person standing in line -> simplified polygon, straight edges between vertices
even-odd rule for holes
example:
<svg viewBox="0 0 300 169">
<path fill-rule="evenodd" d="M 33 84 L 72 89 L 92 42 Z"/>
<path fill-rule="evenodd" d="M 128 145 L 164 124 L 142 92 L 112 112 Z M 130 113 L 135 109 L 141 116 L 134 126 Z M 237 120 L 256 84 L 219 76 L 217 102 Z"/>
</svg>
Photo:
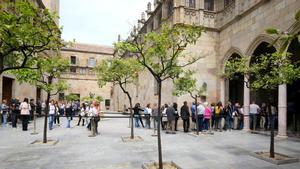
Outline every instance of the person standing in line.
<svg viewBox="0 0 300 169">
<path fill-rule="evenodd" d="M 36 113 L 40 118 L 42 111 L 42 104 L 39 98 L 36 103 Z"/>
<path fill-rule="evenodd" d="M 54 100 L 50 100 L 52 101 L 49 103 L 49 113 L 48 111 L 49 115 L 49 130 L 52 130 L 53 128 L 54 119 L 55 113 L 55 109 L 56 109 Z"/>
<path fill-rule="evenodd" d="M 188 132 L 189 130 L 190 125 L 190 121 L 189 119 L 190 117 L 189 108 L 187 104 L 187 101 L 184 101 L 183 105 L 180 110 L 180 114 L 183 121 L 183 128 L 184 132 Z"/>
<path fill-rule="evenodd" d="M 175 110 L 173 106 L 175 105 L 171 105 L 170 103 L 170 105 L 166 110 L 167 117 L 168 123 L 168 128 L 167 133 L 175 134 L 176 133 L 175 130 Z"/>
<path fill-rule="evenodd" d="M 202 102 L 198 102 L 197 110 L 198 116 L 198 126 L 199 124 L 198 128 L 199 126 L 199 131 L 202 132 L 203 128 L 203 121 L 205 108 L 204 107 L 201 103 Z"/>
<path fill-rule="evenodd" d="M 71 128 L 71 124 L 72 116 L 73 112 L 72 114 L 72 108 L 71 103 L 68 102 L 65 109 L 65 114 L 67 118 L 67 124 L 66 128 Z"/>
<path fill-rule="evenodd" d="M 140 104 L 138 103 L 136 103 L 133 109 L 134 113 L 135 123 L 135 127 L 138 128 L 140 127 L 139 122 L 140 121 L 143 128 L 144 128 L 144 126 L 143 122 L 141 118 L 140 111 L 144 111 L 144 110 L 140 108 Z"/>
<path fill-rule="evenodd" d="M 258 114 L 260 110 L 259 106 L 254 102 L 256 101 L 252 101 L 252 104 L 250 104 L 250 112 L 249 110 L 250 118 L 250 123 L 251 121 L 250 125 L 251 123 L 250 127 L 252 124 L 252 130 L 254 131 L 256 130 L 257 120 L 257 114 Z"/>
<path fill-rule="evenodd" d="M 34 102 L 34 99 L 30 99 L 30 104 L 31 108 L 30 113 L 30 120 L 33 120 L 34 118 L 34 114 L 36 110 L 36 106 Z"/>
<path fill-rule="evenodd" d="M 265 129 L 265 131 L 266 131 L 268 127 L 267 123 L 268 124 L 267 108 L 267 107 L 266 103 L 262 103 L 261 107 L 260 116 L 261 116 L 260 121 L 260 127 L 261 129 Z"/>
<path fill-rule="evenodd" d="M 225 109 L 225 130 L 227 130 L 231 131 L 233 128 L 233 116 L 234 108 L 231 102 L 229 101 Z"/>
<path fill-rule="evenodd" d="M 56 124 L 57 123 L 59 127 L 60 125 L 60 113 L 59 108 L 58 101 L 55 101 L 55 105 L 54 103 L 55 109 L 54 124 Z"/>
<path fill-rule="evenodd" d="M 196 117 L 196 104 L 197 103 L 193 102 L 191 108 L 192 117 L 192 121 L 194 124 L 194 128 L 193 129 L 194 131 L 197 130 Z"/>
<path fill-rule="evenodd" d="M 205 106 L 204 115 L 204 130 L 208 131 L 210 128 L 210 119 L 211 121 L 212 112 L 211 108 L 210 108 L 208 103 L 206 102 L 204 102 L 204 108 Z"/>
<path fill-rule="evenodd" d="M 99 134 L 98 131 L 98 123 L 100 120 L 100 105 L 97 101 L 93 101 L 92 106 L 92 107 L 89 112 L 90 113 L 92 117 L 91 121 L 91 125 L 92 135 L 89 135 L 89 137 L 94 137 Z"/>
<path fill-rule="evenodd" d="M 4 99 L 2 102 L 0 109 L 1 111 L 2 116 L 3 126 L 6 126 L 7 122 L 7 116 L 9 111 L 9 107 L 7 105 L 7 101 Z"/>
<path fill-rule="evenodd" d="M 217 130 L 222 131 L 222 127 L 221 122 L 222 118 L 221 116 L 223 113 L 222 114 L 223 110 L 223 106 L 221 101 L 219 101 L 216 105 L 214 109 L 215 113 L 215 130 Z"/>
<path fill-rule="evenodd" d="M 161 121 L 162 121 L 161 126 L 162 126 L 162 130 L 166 130 L 167 128 L 168 118 L 167 120 L 167 115 L 166 111 L 169 106 L 167 105 L 169 104 L 165 104 L 163 107 Z"/>
<path fill-rule="evenodd" d="M 178 107 L 177 103 L 174 102 L 173 105 L 173 107 L 175 111 L 175 131 L 177 131 L 177 125 L 179 117 L 178 112 Z"/>
<path fill-rule="evenodd" d="M 30 114 L 31 107 L 30 106 L 28 98 L 24 98 L 24 101 L 21 103 L 20 108 L 20 113 L 22 121 L 22 129 L 23 131 L 27 131 L 28 129 L 28 121 Z"/>
<path fill-rule="evenodd" d="M 159 109 L 156 103 L 154 103 L 152 111 L 152 116 L 154 129 L 157 130 L 158 118 L 159 118 L 158 115 L 158 109 Z"/>
<path fill-rule="evenodd" d="M 77 124 L 77 126 L 79 126 L 82 119 L 82 126 L 84 126 L 85 122 L 85 118 L 84 120 L 86 113 L 87 115 L 87 110 L 88 112 L 87 107 L 85 103 L 82 103 L 81 111 L 80 112 L 79 116 L 79 120 Z"/>
<path fill-rule="evenodd" d="M 12 128 L 17 128 L 17 120 L 18 110 L 19 112 L 17 105 L 18 107 L 17 102 L 17 101 L 13 99 L 11 102 L 11 107 L 10 105 L 11 109 L 11 114 Z"/>
<path fill-rule="evenodd" d="M 151 123 L 150 119 L 152 114 L 152 110 L 150 106 L 150 104 L 149 102 L 144 110 L 144 113 L 146 122 L 145 127 L 149 129 L 151 128 Z"/>
</svg>

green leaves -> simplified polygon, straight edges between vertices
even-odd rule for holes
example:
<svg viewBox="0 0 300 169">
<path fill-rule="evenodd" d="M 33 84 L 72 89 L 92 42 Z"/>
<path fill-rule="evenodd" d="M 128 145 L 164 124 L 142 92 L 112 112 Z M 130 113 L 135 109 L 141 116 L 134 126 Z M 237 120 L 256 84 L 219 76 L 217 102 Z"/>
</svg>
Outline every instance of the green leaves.
<svg viewBox="0 0 300 169">
<path fill-rule="evenodd" d="M 164 24 L 159 32 L 150 32 L 146 34 L 140 34 L 135 37 L 132 41 L 126 41 L 115 44 L 116 50 L 118 55 L 122 56 L 126 55 L 135 56 L 138 62 L 148 70 L 154 77 L 157 80 L 163 81 L 169 78 L 173 79 L 179 76 L 179 74 L 183 72 L 182 68 L 195 62 L 201 58 L 200 56 L 186 58 L 183 52 L 188 45 L 195 44 L 197 40 L 201 35 L 203 31 L 204 31 L 202 27 L 197 26 L 193 25 L 187 25 L 179 24 L 171 26 Z M 187 60 L 187 62 L 183 64 L 184 63 L 179 62 L 180 58 L 182 60 Z"/>
<path fill-rule="evenodd" d="M 59 52 L 60 48 L 64 46 L 63 42 L 60 37 L 61 31 L 55 23 L 55 15 L 50 13 L 47 9 L 42 9 L 33 4 L 27 0 L 17 0 L 14 2 L 10 2 L 8 1 L 2 2 L 0 17 L 0 60 L 4 61 L 0 63 L 0 74 L 5 71 L 16 69 L 29 68 L 34 66 L 34 61 L 40 53 L 51 50 L 53 52 Z"/>
<path fill-rule="evenodd" d="M 24 83 L 22 82 L 26 82 L 39 87 L 40 88 L 49 93 L 54 91 L 56 94 L 58 91 L 62 91 L 64 90 L 68 87 L 65 83 L 64 81 L 60 80 L 56 83 L 52 83 L 52 79 L 50 82 L 48 77 L 52 77 L 50 79 L 59 78 L 62 72 L 63 73 L 69 66 L 69 65 L 68 61 L 64 59 L 59 56 L 47 57 L 46 57 L 41 56 L 36 58 L 34 65 L 39 69 L 29 69 L 31 68 L 15 70 L 10 71 L 10 73 L 14 74 L 19 82 Z"/>
<path fill-rule="evenodd" d="M 115 58 L 111 59 L 104 60 L 96 67 L 96 71 L 98 80 L 98 84 L 102 87 L 106 85 L 106 83 L 110 82 L 119 84 L 123 84 L 134 83 L 138 77 L 138 73 L 141 69 L 141 65 L 133 58 Z"/>
<path fill-rule="evenodd" d="M 271 34 L 272 35 L 277 34 L 275 35 L 279 34 L 278 30 L 274 28 L 268 28 L 266 31 L 267 34 Z"/>
</svg>

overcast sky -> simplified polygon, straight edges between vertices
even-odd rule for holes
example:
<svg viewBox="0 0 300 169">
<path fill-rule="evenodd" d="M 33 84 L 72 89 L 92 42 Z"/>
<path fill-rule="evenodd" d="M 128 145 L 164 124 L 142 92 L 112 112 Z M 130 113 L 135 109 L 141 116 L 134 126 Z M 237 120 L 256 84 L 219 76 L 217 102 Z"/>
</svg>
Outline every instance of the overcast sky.
<svg viewBox="0 0 300 169">
<path fill-rule="evenodd" d="M 63 32 L 62 37 L 66 40 L 70 40 L 74 39 L 78 42 L 94 44 L 105 45 L 112 45 L 113 42 L 117 41 L 118 34 L 121 34 L 122 39 L 125 39 L 133 26 L 140 17 L 141 16 L 141 12 L 146 10 L 146 7 L 149 0 L 60 0 L 60 25 L 63 26 Z"/>
</svg>

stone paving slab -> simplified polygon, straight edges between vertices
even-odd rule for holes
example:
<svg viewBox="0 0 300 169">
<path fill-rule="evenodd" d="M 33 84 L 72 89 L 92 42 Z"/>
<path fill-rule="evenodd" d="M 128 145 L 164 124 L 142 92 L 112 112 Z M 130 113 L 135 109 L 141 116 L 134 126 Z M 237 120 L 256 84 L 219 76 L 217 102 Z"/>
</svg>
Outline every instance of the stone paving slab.
<svg viewBox="0 0 300 169">
<path fill-rule="evenodd" d="M 23 132 L 20 127 L 16 129 L 8 127 L 0 127 L 0 169 L 84 169 L 140 169 L 143 162 L 157 161 L 157 138 L 152 136 L 154 130 L 139 128 L 135 130 L 136 135 L 140 136 L 145 140 L 140 142 L 128 142 L 124 143 L 121 138 L 123 136 L 130 136 L 130 128 L 128 128 L 128 119 L 108 119 L 100 122 L 99 127 L 100 135 L 93 138 L 87 136 L 91 133 L 83 126 L 75 126 L 70 129 L 66 128 L 66 118 L 61 118 L 62 124 L 49 131 L 49 139 L 57 139 L 60 141 L 54 146 L 30 145 L 31 142 L 42 139 L 42 133 L 43 119 L 39 118 L 37 122 L 39 135 L 30 135 L 33 129 L 31 124 L 29 124 L 29 131 Z M 240 131 L 222 132 L 215 132 L 214 135 L 194 137 L 180 131 L 175 134 L 166 134 L 163 130 L 162 137 L 163 157 L 164 161 L 173 161 L 184 169 L 252 169 L 256 168 L 261 169 L 300 169 L 300 163 L 287 164 L 278 166 L 250 156 L 250 152 L 266 150 L 269 150 L 269 137 Z M 300 142 L 289 140 L 275 140 L 275 151 L 280 153 L 299 158 L 300 156 Z M 77 119 L 73 119 L 72 123 L 77 125 Z"/>
</svg>

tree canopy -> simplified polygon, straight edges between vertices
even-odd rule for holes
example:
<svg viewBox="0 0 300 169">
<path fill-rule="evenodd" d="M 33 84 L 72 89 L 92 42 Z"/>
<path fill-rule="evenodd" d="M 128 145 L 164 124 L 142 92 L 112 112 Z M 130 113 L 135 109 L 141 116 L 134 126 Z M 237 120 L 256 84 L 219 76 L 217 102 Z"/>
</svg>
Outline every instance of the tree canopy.
<svg viewBox="0 0 300 169">
<path fill-rule="evenodd" d="M 32 3 L 27 0 L 17 0 L 13 2 L 9 1 L 5 1 L 0 4 L 0 73 L 1 74 L 5 71 L 25 68 L 29 69 L 37 69 L 36 65 L 34 64 L 38 54 L 43 53 L 47 51 L 58 52 L 64 44 L 61 38 L 61 30 L 58 26 L 54 21 L 57 16 L 54 14 L 50 13 L 48 9 L 43 9 L 38 7 Z"/>
</svg>

